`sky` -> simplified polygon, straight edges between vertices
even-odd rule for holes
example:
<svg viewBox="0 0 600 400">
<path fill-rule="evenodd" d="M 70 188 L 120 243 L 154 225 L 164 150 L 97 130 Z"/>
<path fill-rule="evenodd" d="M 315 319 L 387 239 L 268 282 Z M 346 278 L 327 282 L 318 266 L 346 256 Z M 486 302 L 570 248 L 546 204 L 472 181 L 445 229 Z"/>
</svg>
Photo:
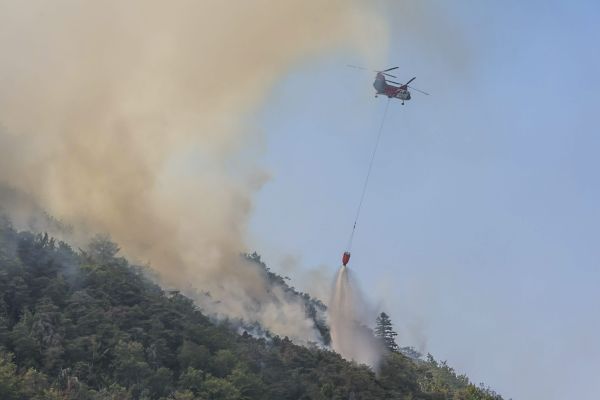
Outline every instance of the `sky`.
<svg viewBox="0 0 600 400">
<path fill-rule="evenodd" d="M 413 86 L 431 93 L 430 97 L 415 93 L 403 107 L 398 100 L 391 102 L 354 241 L 350 266 L 372 306 L 389 313 L 399 333 L 398 342 L 433 354 L 477 382 L 484 382 L 509 399 L 595 399 L 600 391 L 600 293 L 600 215 L 598 102 L 600 61 L 598 48 L 600 4 L 592 1 L 424 2 L 421 10 L 407 12 L 399 3 L 379 3 L 391 30 L 387 54 L 381 65 L 371 65 L 354 52 L 339 48 L 296 65 L 272 90 L 257 117 L 266 136 L 261 163 L 271 176 L 256 198 L 250 227 L 251 243 L 272 269 L 290 276 L 294 285 L 325 299 L 347 242 L 374 141 L 387 98 L 373 98 L 372 73 L 346 67 L 347 63 L 374 68 L 400 67 L 393 72 L 401 82 L 416 76 Z"/>
</svg>

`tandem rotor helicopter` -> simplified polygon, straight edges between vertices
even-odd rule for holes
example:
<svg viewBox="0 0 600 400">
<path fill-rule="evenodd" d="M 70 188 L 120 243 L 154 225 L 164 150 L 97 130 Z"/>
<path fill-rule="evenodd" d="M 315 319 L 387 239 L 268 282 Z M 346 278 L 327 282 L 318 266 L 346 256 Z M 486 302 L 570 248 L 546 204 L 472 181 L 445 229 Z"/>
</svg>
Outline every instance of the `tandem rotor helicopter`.
<svg viewBox="0 0 600 400">
<path fill-rule="evenodd" d="M 375 98 L 379 95 L 384 95 L 390 98 L 396 98 L 402 101 L 403 106 L 405 101 L 411 100 L 411 95 L 408 89 L 409 88 L 426 95 L 430 94 L 410 86 L 408 85 L 417 78 L 414 77 L 404 84 L 396 82 L 390 80 L 386 80 L 386 77 L 398 78 L 397 77 L 387 72 L 400 68 L 398 66 L 379 71 L 372 71 L 377 73 L 373 85 L 376 91 Z M 363 70 L 369 70 L 369 69 L 352 65 L 347 66 Z M 391 83 L 399 86 L 390 85 Z"/>
</svg>

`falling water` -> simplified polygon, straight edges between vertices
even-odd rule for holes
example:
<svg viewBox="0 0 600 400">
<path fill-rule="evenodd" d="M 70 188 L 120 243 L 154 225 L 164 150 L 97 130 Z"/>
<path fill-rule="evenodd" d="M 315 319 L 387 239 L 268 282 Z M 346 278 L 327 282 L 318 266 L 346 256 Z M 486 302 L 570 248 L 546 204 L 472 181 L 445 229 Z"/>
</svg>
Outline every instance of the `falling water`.
<svg viewBox="0 0 600 400">
<path fill-rule="evenodd" d="M 332 344 L 332 348 L 346 359 L 369 365 L 373 368 L 377 367 L 382 351 L 381 347 L 368 326 L 371 322 L 369 317 L 370 313 L 358 287 L 353 280 L 349 268 L 341 266 L 337 274 L 329 307 Z"/>
</svg>

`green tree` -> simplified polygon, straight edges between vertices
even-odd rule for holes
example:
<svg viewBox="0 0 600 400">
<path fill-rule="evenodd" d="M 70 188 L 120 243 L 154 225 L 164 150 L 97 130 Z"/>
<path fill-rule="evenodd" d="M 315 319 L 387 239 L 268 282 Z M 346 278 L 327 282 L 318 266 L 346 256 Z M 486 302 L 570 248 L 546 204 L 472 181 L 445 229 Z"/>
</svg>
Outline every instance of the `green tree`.
<svg viewBox="0 0 600 400">
<path fill-rule="evenodd" d="M 219 377 L 208 376 L 204 382 L 202 386 L 201 395 L 208 399 L 215 400 L 240 400 L 240 394 L 237 388 L 231 383 L 224 379 L 218 378 Z"/>
<path fill-rule="evenodd" d="M 48 379 L 46 375 L 34 369 L 30 368 L 26 372 L 21 378 L 22 382 L 22 392 L 24 396 L 28 399 L 35 399 L 37 395 L 41 394 L 45 390 L 48 388 Z M 38 396 L 37 398 L 42 398 Z"/>
<path fill-rule="evenodd" d="M 16 365 L 12 362 L 11 355 L 0 353 L 0 399 L 5 400 L 18 400 L 20 396 L 19 391 L 20 383 L 19 378 L 16 374 Z"/>
<path fill-rule="evenodd" d="M 182 373 L 179 379 L 178 384 L 179 388 L 191 391 L 196 394 L 201 390 L 204 379 L 202 371 L 195 369 L 189 366 L 186 371 Z"/>
<path fill-rule="evenodd" d="M 65 332 L 65 324 L 63 320 L 63 316 L 58 307 L 53 304 L 49 298 L 42 298 L 36 306 L 35 312 L 32 317 L 30 335 L 39 345 L 39 351 L 42 355 L 44 368 L 55 374 L 62 365 L 62 357 L 64 350 L 62 345 Z"/>
<path fill-rule="evenodd" d="M 196 397 L 193 392 L 192 392 L 188 390 L 184 390 L 182 391 L 177 391 L 172 394 L 169 398 L 169 400 L 204 400 L 204 398 Z"/>
<path fill-rule="evenodd" d="M 190 340 L 184 340 L 177 357 L 181 367 L 183 369 L 190 367 L 200 370 L 205 370 L 209 363 L 211 356 L 209 350 L 204 345 L 200 345 Z"/>
<path fill-rule="evenodd" d="M 31 313 L 27 311 L 20 320 L 13 328 L 10 335 L 10 339 L 15 353 L 16 360 L 20 366 L 32 367 L 36 367 L 39 365 L 38 361 L 40 354 L 40 344 L 31 336 L 31 327 L 33 320 Z"/>
<path fill-rule="evenodd" d="M 148 380 L 147 387 L 150 391 L 154 398 L 161 398 L 167 396 L 173 389 L 173 378 L 172 373 L 168 368 L 161 367 L 152 374 Z"/>
<path fill-rule="evenodd" d="M 220 349 L 215 355 L 212 359 L 211 367 L 211 371 L 218 377 L 223 378 L 230 374 L 236 364 L 237 358 L 231 350 L 227 349 Z"/>
<path fill-rule="evenodd" d="M 382 384 L 389 392 L 406 394 L 418 392 L 419 388 L 417 381 L 418 375 L 418 370 L 413 362 L 407 357 L 401 354 L 392 352 L 386 357 L 381 364 L 379 374 L 379 379 Z"/>
<path fill-rule="evenodd" d="M 132 397 L 130 391 L 129 391 L 122 387 L 117 384 L 113 384 L 108 387 L 103 388 L 95 395 L 94 400 L 131 400 Z"/>
<path fill-rule="evenodd" d="M 239 365 L 238 364 L 227 378 L 227 380 L 233 384 L 237 388 L 240 393 L 240 399 L 263 399 L 265 388 L 264 384 L 258 375 L 251 373 L 245 368 Z"/>
<path fill-rule="evenodd" d="M 145 362 L 143 344 L 136 342 L 130 342 L 120 341 L 116 346 L 115 351 L 114 370 L 115 376 L 118 380 L 121 383 L 128 387 L 135 385 L 141 387 L 142 382 L 151 374 L 150 366 Z"/>
<path fill-rule="evenodd" d="M 92 239 L 88 245 L 88 249 L 86 254 L 89 259 L 93 262 L 101 265 L 105 265 L 113 261 L 120 250 L 117 244 L 111 241 L 109 236 L 105 235 L 97 235 Z"/>
<path fill-rule="evenodd" d="M 381 314 L 377 317 L 376 322 L 375 334 L 383 341 L 387 349 L 392 352 L 398 352 L 399 348 L 395 341 L 397 334 L 393 329 L 393 326 L 390 318 L 385 312 L 381 312 Z"/>
<path fill-rule="evenodd" d="M 2 313 L 0 311 L 0 346 L 6 346 L 8 342 L 10 331 L 8 325 L 8 320 L 6 316 Z"/>
</svg>

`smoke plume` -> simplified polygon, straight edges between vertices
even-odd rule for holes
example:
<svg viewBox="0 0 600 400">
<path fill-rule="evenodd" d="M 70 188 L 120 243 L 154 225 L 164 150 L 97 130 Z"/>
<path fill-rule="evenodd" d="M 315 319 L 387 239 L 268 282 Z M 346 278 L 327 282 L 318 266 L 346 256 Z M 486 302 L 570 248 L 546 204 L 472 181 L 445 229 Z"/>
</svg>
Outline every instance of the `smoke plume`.
<svg viewBox="0 0 600 400">
<path fill-rule="evenodd" d="M 252 208 L 252 196 L 269 176 L 256 165 L 262 139 L 251 117 L 272 85 L 295 63 L 324 51 L 342 47 L 369 57 L 385 40 L 384 24 L 366 3 L 338 0 L 266 1 L 159 1 L 145 0 L 86 2 L 72 0 L 38 1 L 1 0 L 0 13 L 0 182 L 30 197 L 50 213 L 80 231 L 109 233 L 134 260 L 151 263 L 166 284 L 180 288 L 206 290 L 219 300 L 212 305 L 214 313 L 259 322 L 267 328 L 298 341 L 318 341 L 320 337 L 300 305 L 275 292 L 267 295 L 267 282 L 259 269 L 240 260 L 239 254 L 246 250 L 244 240 L 247 220 Z"/>
</svg>

